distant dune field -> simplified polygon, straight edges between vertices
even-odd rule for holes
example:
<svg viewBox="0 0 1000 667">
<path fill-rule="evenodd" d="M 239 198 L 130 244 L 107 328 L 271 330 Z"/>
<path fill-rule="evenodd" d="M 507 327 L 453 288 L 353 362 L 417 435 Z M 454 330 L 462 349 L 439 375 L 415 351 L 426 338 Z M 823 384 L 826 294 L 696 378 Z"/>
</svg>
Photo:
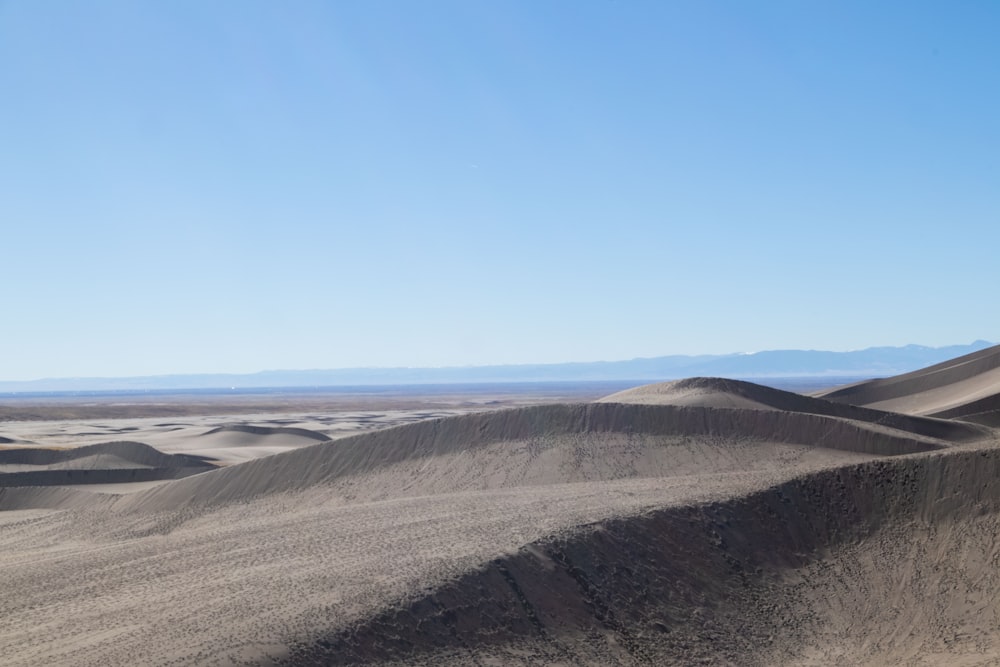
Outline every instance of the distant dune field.
<svg viewBox="0 0 1000 667">
<path fill-rule="evenodd" d="M 590 403 L 560 403 L 391 418 L 359 411 L 353 423 L 316 414 L 273 415 L 229 423 L 210 419 L 0 423 L 0 564 L 4 577 L 4 605 L 0 606 L 0 663 L 15 665 L 638 665 L 879 665 L 1000 664 L 1000 567 L 1000 451 L 995 418 L 1000 405 L 1000 346 L 900 377 L 858 383 L 811 397 L 731 379 L 698 378 L 628 389 Z M 115 476 L 172 470 L 129 488 Z M 25 473 L 48 481 L 26 486 Z"/>
</svg>

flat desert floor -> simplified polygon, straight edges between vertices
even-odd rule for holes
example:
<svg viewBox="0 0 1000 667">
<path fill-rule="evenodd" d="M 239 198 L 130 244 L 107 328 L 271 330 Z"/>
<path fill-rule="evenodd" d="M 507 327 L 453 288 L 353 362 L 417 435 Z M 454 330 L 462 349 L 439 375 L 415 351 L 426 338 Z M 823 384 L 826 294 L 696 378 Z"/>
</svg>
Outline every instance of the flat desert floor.
<svg viewBox="0 0 1000 667">
<path fill-rule="evenodd" d="M 732 380 L 701 378 L 644 386 L 422 396 L 242 398 L 213 402 L 157 397 L 145 400 L 0 401 L 0 570 L 5 585 L 0 613 L 0 663 L 12 665 L 642 665 L 880 665 L 1000 665 L 1000 439 L 995 427 L 999 347 L 910 374 L 806 394 Z"/>
</svg>

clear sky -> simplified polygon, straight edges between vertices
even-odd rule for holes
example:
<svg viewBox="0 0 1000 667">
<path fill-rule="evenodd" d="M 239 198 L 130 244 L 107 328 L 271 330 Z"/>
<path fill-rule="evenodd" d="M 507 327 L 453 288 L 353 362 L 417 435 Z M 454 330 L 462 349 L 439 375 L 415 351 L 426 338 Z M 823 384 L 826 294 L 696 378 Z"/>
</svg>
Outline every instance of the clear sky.
<svg viewBox="0 0 1000 667">
<path fill-rule="evenodd" d="M 0 1 L 0 305 L 1 379 L 369 366 L 421 366 L 607 360 L 678 353 L 718 353 L 780 348 L 844 349 L 911 343 L 939 345 L 1000 338 L 1000 38 L 1000 4 L 993 2 L 518 0 L 192 1 Z"/>
</svg>

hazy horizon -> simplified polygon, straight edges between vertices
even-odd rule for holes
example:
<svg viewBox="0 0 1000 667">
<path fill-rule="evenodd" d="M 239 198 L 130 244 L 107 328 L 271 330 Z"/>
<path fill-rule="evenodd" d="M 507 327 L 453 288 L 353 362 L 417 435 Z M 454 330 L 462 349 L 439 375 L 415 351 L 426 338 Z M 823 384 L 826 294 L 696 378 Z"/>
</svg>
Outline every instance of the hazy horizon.
<svg viewBox="0 0 1000 667">
<path fill-rule="evenodd" d="M 613 360 L 589 360 L 512 364 L 474 364 L 458 366 L 367 366 L 328 368 L 268 368 L 239 373 L 214 372 L 210 370 L 190 372 L 124 376 L 95 375 L 89 376 L 58 376 L 38 378 L 12 378 L 0 376 L 0 390 L 11 385 L 66 381 L 137 380 L 169 380 L 173 378 L 238 378 L 249 379 L 259 376 L 278 377 L 282 383 L 274 386 L 295 386 L 290 379 L 301 378 L 305 387 L 311 384 L 310 377 L 325 373 L 358 381 L 362 384 L 387 384 L 489 382 L 574 382 L 570 374 L 532 380 L 516 373 L 536 369 L 583 369 L 582 382 L 654 379 L 666 369 L 678 369 L 677 377 L 691 376 L 684 369 L 697 373 L 714 364 L 726 376 L 734 375 L 727 369 L 738 367 L 741 361 L 767 355 L 769 361 L 741 376 L 746 378 L 787 377 L 872 377 L 871 372 L 880 367 L 887 372 L 896 373 L 903 372 L 996 345 L 982 338 L 971 342 L 944 346 L 928 346 L 912 343 L 902 346 L 872 346 L 855 350 L 782 349 L 702 355 L 679 355 L 671 354 Z M 803 355 L 812 355 L 817 358 L 840 357 L 868 353 L 860 362 L 869 364 L 869 368 L 817 369 L 813 372 L 789 373 L 767 370 L 768 364 L 784 364 L 783 356 L 791 355 L 801 364 Z M 672 365 L 648 365 L 659 360 L 677 361 Z M 628 375 L 624 368 L 642 371 L 634 375 Z M 602 376 L 594 376 L 602 368 L 611 369 Z M 913 350 L 933 355 L 906 355 Z M 244 387 L 267 387 L 272 385 L 245 384 Z M 480 371 L 497 373 L 477 376 Z"/>
<path fill-rule="evenodd" d="M 1000 93 L 988 85 L 1000 60 L 1000 7 L 991 5 L 687 2 L 324 3 L 59 1 L 0 3 L 0 141 L 0 214 L 7 279 L 0 283 L 6 378 L 115 377 L 205 372 L 246 373 L 266 368 L 434 367 L 552 363 L 775 349 L 844 350 L 919 342 L 933 347 L 997 336 L 1000 314 L 992 308 L 1000 174 Z"/>
</svg>

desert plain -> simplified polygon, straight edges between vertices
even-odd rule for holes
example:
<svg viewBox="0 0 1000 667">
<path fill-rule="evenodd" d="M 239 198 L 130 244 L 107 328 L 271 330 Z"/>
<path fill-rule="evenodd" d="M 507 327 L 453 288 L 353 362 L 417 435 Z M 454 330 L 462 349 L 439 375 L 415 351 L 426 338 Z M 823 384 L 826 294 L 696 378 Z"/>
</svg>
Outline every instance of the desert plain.
<svg viewBox="0 0 1000 667">
<path fill-rule="evenodd" d="M 0 401 L 0 665 L 999 665 L 1000 647 L 1000 346 L 904 375 L 801 393 L 735 380 L 702 377 L 630 388 L 587 387 L 486 394 L 256 397 L 95 401 L 22 398 Z"/>
</svg>

